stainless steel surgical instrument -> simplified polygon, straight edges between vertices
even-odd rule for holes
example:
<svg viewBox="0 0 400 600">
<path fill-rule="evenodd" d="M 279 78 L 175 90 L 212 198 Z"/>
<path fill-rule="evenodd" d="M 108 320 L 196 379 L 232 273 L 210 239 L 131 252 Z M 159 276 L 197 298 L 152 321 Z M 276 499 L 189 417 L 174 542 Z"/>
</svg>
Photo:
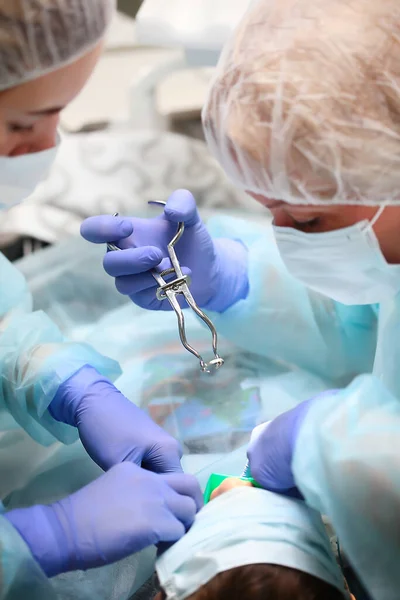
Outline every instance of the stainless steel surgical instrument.
<svg viewBox="0 0 400 600">
<path fill-rule="evenodd" d="M 218 355 L 218 339 L 217 332 L 212 322 L 206 314 L 199 308 L 192 295 L 189 288 L 191 280 L 189 276 L 183 274 L 181 266 L 175 251 L 175 247 L 184 233 L 185 227 L 184 222 L 178 223 L 177 232 L 167 246 L 168 253 L 172 267 L 164 270 L 157 269 L 153 269 L 151 273 L 159 286 L 156 293 L 157 299 L 160 301 L 168 300 L 177 317 L 179 334 L 181 342 L 185 349 L 198 358 L 200 363 L 200 368 L 202 372 L 210 373 L 218 369 L 224 364 L 224 360 Z M 189 344 L 186 334 L 184 313 L 177 298 L 182 295 L 187 304 L 205 324 L 211 332 L 212 338 L 212 347 L 214 358 L 208 362 L 205 361 L 200 353 Z M 117 251 L 122 250 L 114 244 L 110 243 L 106 245 L 109 251 Z M 151 201 L 150 204 L 165 206 L 167 202 L 161 201 Z M 167 281 L 165 277 L 172 275 L 176 277 Z M 117 212 L 114 216 L 119 216 Z"/>
</svg>

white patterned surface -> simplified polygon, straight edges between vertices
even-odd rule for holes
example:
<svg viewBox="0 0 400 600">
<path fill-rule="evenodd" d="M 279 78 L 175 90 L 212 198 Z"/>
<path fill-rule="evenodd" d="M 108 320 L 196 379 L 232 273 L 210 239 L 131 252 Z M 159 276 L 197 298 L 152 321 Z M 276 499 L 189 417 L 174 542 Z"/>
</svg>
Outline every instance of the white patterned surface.
<svg viewBox="0 0 400 600">
<path fill-rule="evenodd" d="M 257 211 L 256 203 L 228 183 L 223 173 L 209 153 L 203 142 L 171 133 L 133 132 L 109 132 L 73 135 L 65 137 L 48 181 L 41 185 L 33 196 L 21 205 L 0 216 L 0 236 L 28 236 L 52 243 L 69 236 L 78 234 L 82 220 L 88 216 L 118 212 L 123 215 L 137 215 L 147 211 L 147 201 L 157 199 L 165 200 L 176 188 L 187 188 L 193 192 L 201 209 L 212 210 L 224 209 L 234 211 L 241 208 Z"/>
</svg>

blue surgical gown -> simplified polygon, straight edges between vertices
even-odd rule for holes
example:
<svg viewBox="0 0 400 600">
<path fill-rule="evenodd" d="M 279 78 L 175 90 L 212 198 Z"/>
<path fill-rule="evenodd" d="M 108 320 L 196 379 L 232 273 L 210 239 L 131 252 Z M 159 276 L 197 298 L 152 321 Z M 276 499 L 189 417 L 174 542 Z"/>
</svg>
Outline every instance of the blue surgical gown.
<svg viewBox="0 0 400 600">
<path fill-rule="evenodd" d="M 88 345 L 66 341 L 55 324 L 43 312 L 32 312 L 32 300 L 23 275 L 0 254 L 0 370 L 1 374 L 0 407 L 0 600 L 52 600 L 58 598 L 79 600 L 106 599 L 125 600 L 130 597 L 138 583 L 138 576 L 144 579 L 151 574 L 152 557 L 142 554 L 111 566 L 91 571 L 67 574 L 48 580 L 34 559 L 25 543 L 3 515 L 6 510 L 38 503 L 55 501 L 77 490 L 98 476 L 101 471 L 84 451 L 79 441 L 76 429 L 55 421 L 47 410 L 60 385 L 84 365 L 90 364 L 113 381 L 121 374 L 118 363 L 102 356 Z M 141 563 L 151 566 L 147 571 Z"/>
<path fill-rule="evenodd" d="M 400 364 L 400 295 L 377 306 L 345 306 L 308 289 L 288 273 L 280 257 L 274 240 L 272 228 L 237 220 L 216 218 L 210 222 L 209 227 L 213 235 L 240 239 L 248 246 L 250 287 L 248 297 L 222 314 L 211 315 L 219 332 L 245 349 L 315 373 L 330 382 L 330 386 L 342 388 L 339 395 L 315 404 L 303 423 L 295 448 L 293 466 L 296 482 L 310 505 L 332 519 L 344 549 L 372 596 L 377 600 L 395 600 L 399 598 L 400 582 L 399 558 L 400 554 Z"/>
</svg>

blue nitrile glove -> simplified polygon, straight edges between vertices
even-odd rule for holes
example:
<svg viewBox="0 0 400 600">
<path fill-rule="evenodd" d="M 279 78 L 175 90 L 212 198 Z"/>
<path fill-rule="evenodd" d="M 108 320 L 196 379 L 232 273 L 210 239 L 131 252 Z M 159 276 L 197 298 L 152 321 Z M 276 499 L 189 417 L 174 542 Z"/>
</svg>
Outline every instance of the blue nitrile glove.
<svg viewBox="0 0 400 600">
<path fill-rule="evenodd" d="M 191 193 L 185 190 L 178 190 L 172 194 L 168 200 L 163 214 L 151 219 L 129 218 L 117 218 L 110 216 L 101 216 L 89 218 L 82 224 L 81 233 L 86 240 L 95 243 L 114 242 L 125 251 L 107 253 L 104 259 L 104 267 L 107 273 L 116 279 L 116 286 L 120 293 L 127 295 L 140 307 L 152 310 L 171 310 L 170 302 L 157 300 L 156 295 L 157 284 L 149 271 L 159 265 L 163 269 L 171 267 L 166 247 L 176 233 L 178 222 L 183 221 L 185 225 L 185 233 L 175 248 L 179 260 L 185 274 L 190 274 L 192 278 L 190 289 L 197 303 L 201 307 L 221 313 L 248 294 L 247 251 L 241 242 L 222 238 L 212 239 L 209 234 L 198 213 L 195 200 Z"/>
<path fill-rule="evenodd" d="M 85 366 L 61 385 L 49 408 L 51 414 L 57 420 L 78 428 L 81 440 L 87 452 L 98 465 L 105 470 L 123 461 L 130 461 L 157 473 L 182 472 L 180 461 L 182 453 L 179 443 L 156 424 L 144 412 L 131 402 L 106 378 L 102 376 L 92 367 Z"/>
<path fill-rule="evenodd" d="M 40 505 L 11 511 L 5 515 L 24 540 L 34 557 L 49 578 L 63 572 L 93 568 L 112 563 L 159 542 L 174 542 L 181 538 L 193 522 L 196 513 L 202 506 L 201 490 L 196 479 L 192 476 L 181 474 L 158 475 L 144 470 L 131 463 L 124 463 L 114 467 L 95 481 L 65 499 L 48 506 Z"/>
<path fill-rule="evenodd" d="M 292 496 L 296 494 L 296 485 L 292 470 L 292 463 L 297 437 L 302 424 L 310 408 L 314 402 L 322 401 L 328 397 L 338 393 L 338 389 L 322 393 L 316 397 L 303 402 L 294 408 L 280 415 L 261 429 L 250 443 L 247 453 L 249 461 L 250 474 L 261 486 L 270 491 L 286 493 Z"/>
</svg>

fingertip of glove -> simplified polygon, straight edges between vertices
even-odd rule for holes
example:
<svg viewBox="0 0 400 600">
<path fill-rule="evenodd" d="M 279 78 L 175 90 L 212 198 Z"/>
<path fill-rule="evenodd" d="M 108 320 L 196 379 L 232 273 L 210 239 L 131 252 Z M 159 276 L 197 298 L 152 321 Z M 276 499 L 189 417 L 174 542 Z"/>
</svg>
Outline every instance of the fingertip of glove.
<svg viewBox="0 0 400 600">
<path fill-rule="evenodd" d="M 160 264 L 164 257 L 161 249 L 157 247 L 151 246 L 150 246 L 146 248 L 146 257 L 150 263 L 154 263 L 155 266 Z"/>
<path fill-rule="evenodd" d="M 119 228 L 121 233 L 121 237 L 126 237 L 130 236 L 133 232 L 133 226 L 131 221 L 127 220 L 121 220 L 119 226 Z"/>
<path fill-rule="evenodd" d="M 198 216 L 196 202 L 194 196 L 190 191 L 183 189 L 178 189 L 168 199 L 165 209 L 165 214 L 168 220 L 175 222 L 183 221 L 188 226 L 194 225 L 198 220 Z"/>
<path fill-rule="evenodd" d="M 128 219 L 112 217 L 110 214 L 102 216 L 88 217 L 81 225 L 80 230 L 81 236 L 89 242 L 98 243 L 102 243 L 111 242 L 128 237 L 132 234 L 133 230 L 132 222 Z"/>
<path fill-rule="evenodd" d="M 184 201 L 189 202 L 194 202 L 195 204 L 195 200 L 193 195 L 189 190 L 182 188 L 175 190 L 169 197 L 167 203 L 168 204 L 172 202 L 180 202 Z"/>
</svg>

